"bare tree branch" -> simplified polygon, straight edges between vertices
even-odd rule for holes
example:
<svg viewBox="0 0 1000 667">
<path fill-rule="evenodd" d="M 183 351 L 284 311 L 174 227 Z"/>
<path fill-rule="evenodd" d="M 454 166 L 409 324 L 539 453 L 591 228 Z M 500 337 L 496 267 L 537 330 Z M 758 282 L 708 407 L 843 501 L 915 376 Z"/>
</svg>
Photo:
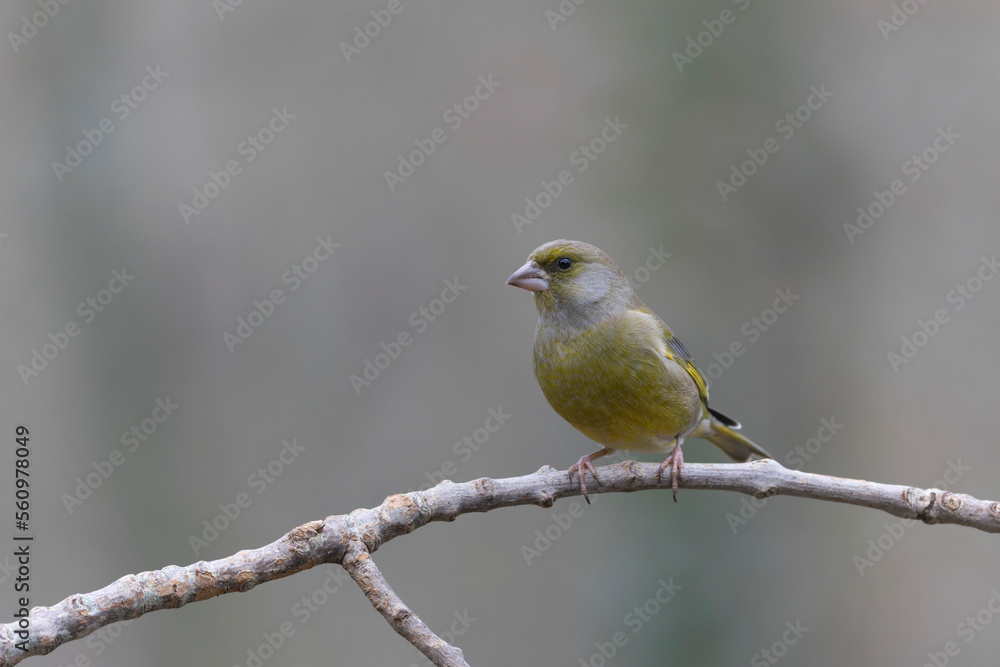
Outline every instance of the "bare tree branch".
<svg viewBox="0 0 1000 667">
<path fill-rule="evenodd" d="M 361 588 L 370 601 L 397 633 L 404 637 L 436 665 L 444 667 L 469 667 L 464 658 L 461 650 L 445 642 L 428 628 L 403 602 L 393 590 L 375 564 L 364 544 L 359 540 L 351 540 L 343 564 L 345 568 L 354 580 Z"/>
<path fill-rule="evenodd" d="M 502 479 L 482 478 L 458 485 L 446 480 L 428 491 L 391 495 L 379 506 L 304 524 L 269 545 L 210 562 L 200 561 L 185 567 L 172 566 L 125 577 L 94 593 L 74 595 L 51 607 L 34 607 L 30 614 L 30 638 L 18 647 L 17 622 L 0 625 L 0 665 L 13 665 L 28 656 L 47 654 L 62 644 L 86 636 L 101 627 L 160 609 L 172 608 L 231 592 L 246 592 L 259 583 L 281 578 L 323 563 L 341 563 L 392 626 L 438 665 L 465 665 L 461 651 L 438 638 L 404 605 L 369 558 L 384 543 L 433 521 L 452 521 L 462 514 L 528 504 L 550 507 L 557 499 L 580 495 L 579 484 L 569 480 L 568 473 L 546 466 L 531 475 Z M 770 459 L 741 464 L 685 464 L 681 488 L 737 491 L 761 498 L 776 495 L 789 495 L 868 507 L 930 524 L 945 523 L 966 526 L 993 533 L 1000 532 L 1000 503 L 940 490 L 885 484 L 793 471 Z M 600 483 L 591 494 L 671 488 L 669 477 L 657 479 L 658 465 L 628 461 L 599 469 Z"/>
</svg>

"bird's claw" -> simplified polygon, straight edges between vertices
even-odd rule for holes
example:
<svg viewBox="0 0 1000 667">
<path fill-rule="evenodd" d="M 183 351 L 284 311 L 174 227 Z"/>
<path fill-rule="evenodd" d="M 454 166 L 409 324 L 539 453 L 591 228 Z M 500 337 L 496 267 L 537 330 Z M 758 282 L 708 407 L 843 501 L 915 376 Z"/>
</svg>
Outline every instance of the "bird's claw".
<svg viewBox="0 0 1000 667">
<path fill-rule="evenodd" d="M 586 455 L 580 458 L 578 462 L 569 468 L 569 479 L 572 484 L 574 472 L 579 476 L 580 489 L 587 503 L 590 504 L 589 497 L 585 480 L 585 475 L 588 470 L 591 473 L 599 486 L 600 483 L 596 470 L 589 455 Z"/>
<path fill-rule="evenodd" d="M 678 441 L 675 445 L 670 454 L 659 467 L 657 475 L 657 480 L 661 480 L 663 471 L 669 466 L 671 470 L 671 483 L 674 502 L 677 502 L 678 483 L 682 475 L 683 465 L 683 456 L 680 443 Z"/>
</svg>

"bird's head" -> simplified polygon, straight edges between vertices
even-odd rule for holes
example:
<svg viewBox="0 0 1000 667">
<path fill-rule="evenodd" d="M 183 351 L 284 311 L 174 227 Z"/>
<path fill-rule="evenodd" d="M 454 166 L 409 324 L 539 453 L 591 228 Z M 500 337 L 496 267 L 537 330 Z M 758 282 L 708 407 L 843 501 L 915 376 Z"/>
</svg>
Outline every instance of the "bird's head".
<svg viewBox="0 0 1000 667">
<path fill-rule="evenodd" d="M 533 251 L 525 264 L 506 280 L 508 284 L 533 292 L 541 320 L 552 319 L 575 328 L 582 328 L 633 305 L 637 298 L 626 278 L 608 255 L 595 246 L 583 242 L 560 239 L 544 244 Z"/>
</svg>

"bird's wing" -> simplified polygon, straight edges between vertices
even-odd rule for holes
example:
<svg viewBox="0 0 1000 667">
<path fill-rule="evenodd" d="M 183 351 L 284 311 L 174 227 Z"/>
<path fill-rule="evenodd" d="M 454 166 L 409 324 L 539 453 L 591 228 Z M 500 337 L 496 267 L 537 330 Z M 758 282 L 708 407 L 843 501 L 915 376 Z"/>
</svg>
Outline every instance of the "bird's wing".
<svg viewBox="0 0 1000 667">
<path fill-rule="evenodd" d="M 698 388 L 703 403 L 713 418 L 728 427 L 737 430 L 741 428 L 741 424 L 734 419 L 709 407 L 708 406 L 708 383 L 701 371 L 694 362 L 693 358 L 683 345 L 664 324 L 665 336 L 669 348 L 666 356 L 684 367 L 694 380 Z M 675 357 L 672 352 L 677 354 L 680 358 Z"/>
<path fill-rule="evenodd" d="M 669 327 L 653 313 L 647 309 L 638 309 L 631 312 L 641 315 L 648 322 L 655 321 L 657 335 L 656 348 L 666 358 L 684 368 L 694 381 L 696 385 L 703 404 L 708 405 L 709 385 L 703 374 L 695 363 L 693 357 L 679 339 L 675 337 Z"/>
<path fill-rule="evenodd" d="M 669 328 L 664 324 L 664 337 L 667 344 L 665 356 L 684 368 L 693 379 L 697 387 L 703 403 L 707 406 L 709 391 L 709 384 L 702 373 L 695 363 L 692 356 L 678 338 L 674 336 Z"/>
</svg>

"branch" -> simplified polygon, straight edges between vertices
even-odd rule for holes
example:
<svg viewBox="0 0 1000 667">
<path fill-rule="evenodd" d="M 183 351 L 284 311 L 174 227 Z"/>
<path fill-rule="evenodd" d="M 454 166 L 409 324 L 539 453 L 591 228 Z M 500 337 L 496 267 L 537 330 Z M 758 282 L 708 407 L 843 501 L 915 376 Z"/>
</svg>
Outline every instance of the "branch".
<svg viewBox="0 0 1000 667">
<path fill-rule="evenodd" d="M 567 473 L 546 466 L 531 475 L 501 479 L 482 478 L 459 484 L 446 480 L 427 491 L 389 496 L 380 506 L 301 525 L 270 545 L 217 560 L 129 575 L 93 593 L 74 595 L 51 607 L 34 607 L 30 614 L 30 638 L 18 649 L 17 622 L 0 625 L 0 665 L 13 665 L 28 656 L 47 654 L 66 642 L 79 639 L 111 623 L 135 618 L 148 612 L 175 607 L 232 592 L 246 592 L 258 584 L 294 574 L 324 563 L 341 563 L 392 627 L 437 665 L 466 665 L 460 650 L 441 640 L 397 597 L 369 556 L 383 544 L 433 521 L 452 521 L 462 514 L 530 504 L 549 507 L 560 498 L 580 495 L 579 485 L 570 481 Z M 760 498 L 781 494 L 856 505 L 931 524 L 944 523 L 967 526 L 992 533 L 1000 532 L 1000 503 L 934 489 L 876 483 L 789 470 L 772 459 L 740 464 L 685 464 L 680 488 L 736 491 Z M 669 474 L 663 482 L 657 478 L 658 465 L 628 461 L 599 469 L 600 485 L 590 491 L 596 494 L 670 488 Z"/>
<path fill-rule="evenodd" d="M 402 601 L 392 589 L 370 557 L 367 547 L 359 540 L 351 540 L 343 564 L 352 578 L 361 588 L 372 604 L 383 616 L 393 629 L 421 651 L 429 659 L 436 665 L 444 665 L 450 667 L 469 667 L 464 658 L 461 650 L 448 644 L 435 635 Z"/>
</svg>

